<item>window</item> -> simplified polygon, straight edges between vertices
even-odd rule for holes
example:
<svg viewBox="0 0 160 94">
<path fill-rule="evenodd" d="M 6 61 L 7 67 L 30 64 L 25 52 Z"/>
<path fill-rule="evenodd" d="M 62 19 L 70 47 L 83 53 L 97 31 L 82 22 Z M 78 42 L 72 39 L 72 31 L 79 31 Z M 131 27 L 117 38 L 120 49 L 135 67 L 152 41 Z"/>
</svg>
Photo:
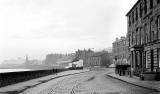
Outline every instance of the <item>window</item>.
<svg viewBox="0 0 160 94">
<path fill-rule="evenodd" d="M 157 0 L 157 4 L 159 4 L 160 2 L 160 0 Z"/>
<path fill-rule="evenodd" d="M 140 30 L 142 29 L 139 29 L 138 34 L 139 38 L 138 36 L 138 43 L 140 46 L 141 42 L 141 31 Z"/>
<path fill-rule="evenodd" d="M 138 18 L 138 8 L 136 8 L 136 18 L 135 18 L 137 22 Z"/>
<path fill-rule="evenodd" d="M 160 14 L 158 17 L 158 29 L 160 29 Z"/>
<path fill-rule="evenodd" d="M 156 22 L 156 18 L 154 18 L 151 22 L 151 26 L 150 30 L 151 28 L 151 33 L 152 39 L 151 40 L 153 41 L 158 39 L 158 32 L 156 28 L 157 26 Z"/>
<path fill-rule="evenodd" d="M 150 38 L 151 36 L 151 41 L 154 41 L 154 31 L 151 31 Z"/>
<path fill-rule="evenodd" d="M 134 23 L 134 12 L 132 12 L 132 23 Z"/>
<path fill-rule="evenodd" d="M 146 61 L 146 65 L 145 63 L 147 69 L 148 68 L 149 68 L 148 60 L 148 56 L 146 51 L 145 50 Z"/>
<path fill-rule="evenodd" d="M 142 15 L 143 11 L 142 6 L 143 8 L 142 3 L 140 3 L 140 9 L 139 7 L 140 11 L 139 16 L 142 17 Z"/>
<path fill-rule="evenodd" d="M 133 33 L 132 31 L 131 38 L 131 45 L 133 45 Z"/>
<path fill-rule="evenodd" d="M 139 31 L 139 35 L 138 33 L 139 37 L 139 41 L 138 39 L 139 43 L 140 46 L 142 44 L 141 39 L 141 32 L 142 32 L 140 27 Z"/>
<path fill-rule="evenodd" d="M 135 35 L 136 40 L 134 41 L 136 41 L 136 45 L 138 45 L 138 37 L 139 39 L 138 31 L 138 27 L 136 30 L 136 37 Z"/>
<path fill-rule="evenodd" d="M 154 36 L 155 38 L 154 33 L 154 31 L 153 27 L 154 29 L 154 24 L 153 19 L 150 23 L 150 27 L 151 31 L 150 32 L 151 34 L 150 35 L 151 41 L 154 41 Z"/>
<path fill-rule="evenodd" d="M 159 26 L 157 26 L 158 28 L 158 32 L 160 32 L 160 16 L 157 17 L 158 23 L 157 25 Z M 160 39 L 160 33 L 158 33 L 158 39 Z"/>
<path fill-rule="evenodd" d="M 146 43 L 150 42 L 149 41 L 149 35 L 148 28 L 148 24 L 145 24 L 144 29 L 145 42 Z"/>
<path fill-rule="evenodd" d="M 130 37 L 131 39 L 130 35 L 129 33 L 128 39 L 129 38 L 128 42 L 129 40 L 129 47 L 131 45 L 130 42 Z"/>
<path fill-rule="evenodd" d="M 145 15 L 147 12 L 147 2 L 148 1 L 144 0 L 144 9 Z"/>
<path fill-rule="evenodd" d="M 160 49 L 158 49 L 158 65 L 160 69 Z"/>
<path fill-rule="evenodd" d="M 130 47 L 132 44 L 132 37 L 130 33 L 129 44 Z"/>
<path fill-rule="evenodd" d="M 135 41 L 135 37 L 134 39 L 135 35 L 133 31 L 132 36 L 132 45 L 134 45 Z"/>
<path fill-rule="evenodd" d="M 151 35 L 149 23 L 148 25 L 147 23 L 146 30 L 148 40 L 146 41 L 150 42 L 151 40 L 150 34 Z"/>
<path fill-rule="evenodd" d="M 131 26 L 131 16 L 129 14 L 129 26 Z"/>
<path fill-rule="evenodd" d="M 153 0 L 150 0 L 150 9 L 154 8 L 153 7 Z"/>
<path fill-rule="evenodd" d="M 134 45 L 137 45 L 137 30 L 134 35 Z"/>
<path fill-rule="evenodd" d="M 140 44 L 143 44 L 144 42 L 144 36 L 143 35 L 144 33 L 141 27 L 140 32 Z"/>
</svg>

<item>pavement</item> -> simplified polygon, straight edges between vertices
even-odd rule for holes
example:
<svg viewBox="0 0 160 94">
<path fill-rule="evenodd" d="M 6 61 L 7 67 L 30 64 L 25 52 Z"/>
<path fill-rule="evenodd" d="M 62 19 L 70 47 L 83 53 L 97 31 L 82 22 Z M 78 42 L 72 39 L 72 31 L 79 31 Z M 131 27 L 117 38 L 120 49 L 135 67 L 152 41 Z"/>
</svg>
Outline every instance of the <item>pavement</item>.
<svg viewBox="0 0 160 94">
<path fill-rule="evenodd" d="M 24 82 L 19 83 L 0 88 L 0 94 L 159 94 L 160 88 L 160 81 L 143 81 L 138 78 L 135 77 L 131 78 L 127 76 L 120 76 L 115 74 L 114 72 L 114 68 L 108 69 L 110 68 L 105 68 L 107 69 L 97 69 L 91 70 L 91 71 L 86 69 L 82 70 L 75 70 L 67 71 L 51 75 L 35 79 Z"/>
<path fill-rule="evenodd" d="M 3 87 L 0 88 L 0 94 L 15 94 L 20 93 L 30 88 L 32 88 L 36 86 L 47 82 L 54 79 L 66 76 L 77 74 L 83 73 L 89 71 L 88 69 L 85 69 L 81 70 L 74 70 L 66 71 L 51 75 L 43 77 L 37 78 L 38 79 L 33 79 L 28 81 L 22 82 L 15 84 Z"/>
<path fill-rule="evenodd" d="M 148 89 L 137 86 L 121 81 L 110 77 L 106 75 L 106 74 L 111 71 L 107 68 L 105 69 L 92 69 L 91 71 L 78 74 L 61 77 L 53 80 L 47 81 L 49 82 L 44 83 L 32 88 L 28 89 L 23 92 L 19 93 L 22 94 L 159 94 L 160 92 L 156 92 L 155 90 Z M 9 94 L 14 94 L 12 93 L 11 93 Z"/>
<path fill-rule="evenodd" d="M 106 74 L 109 76 L 116 79 L 126 82 L 130 84 L 131 84 L 142 87 L 148 89 L 152 89 L 157 91 L 160 92 L 160 81 L 152 81 L 140 80 L 140 78 L 135 76 L 132 77 L 128 76 L 120 76 L 117 74 L 115 74 L 114 69 L 114 68 L 109 72 L 111 73 Z"/>
</svg>

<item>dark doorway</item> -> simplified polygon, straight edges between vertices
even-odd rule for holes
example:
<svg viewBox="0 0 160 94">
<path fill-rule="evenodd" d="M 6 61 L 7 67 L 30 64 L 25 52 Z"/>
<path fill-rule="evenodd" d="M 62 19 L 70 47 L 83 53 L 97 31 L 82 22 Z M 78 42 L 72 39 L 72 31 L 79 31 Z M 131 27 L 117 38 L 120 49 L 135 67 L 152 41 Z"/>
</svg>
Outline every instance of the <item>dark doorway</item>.
<svg viewBox="0 0 160 94">
<path fill-rule="evenodd" d="M 143 66 L 143 54 L 144 53 L 140 52 L 140 67 L 142 70 Z"/>
<path fill-rule="evenodd" d="M 154 68 L 154 53 L 152 49 L 151 51 L 151 72 L 153 72 Z"/>
</svg>

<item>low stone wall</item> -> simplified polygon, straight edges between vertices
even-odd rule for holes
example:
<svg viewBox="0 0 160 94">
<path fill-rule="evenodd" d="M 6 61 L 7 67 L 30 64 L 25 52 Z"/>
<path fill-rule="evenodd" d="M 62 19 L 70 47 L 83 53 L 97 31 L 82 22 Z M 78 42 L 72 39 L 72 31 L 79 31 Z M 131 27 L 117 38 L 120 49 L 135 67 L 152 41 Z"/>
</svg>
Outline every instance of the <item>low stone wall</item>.
<svg viewBox="0 0 160 94">
<path fill-rule="evenodd" d="M 51 70 L 41 70 L 27 71 L 12 72 L 4 73 L 0 73 L 0 87 L 6 86 L 11 84 L 15 84 L 16 83 L 25 81 L 36 78 L 49 75 L 52 74 L 60 72 L 65 71 L 65 69 L 51 69 L 53 70 L 49 69 Z"/>
</svg>

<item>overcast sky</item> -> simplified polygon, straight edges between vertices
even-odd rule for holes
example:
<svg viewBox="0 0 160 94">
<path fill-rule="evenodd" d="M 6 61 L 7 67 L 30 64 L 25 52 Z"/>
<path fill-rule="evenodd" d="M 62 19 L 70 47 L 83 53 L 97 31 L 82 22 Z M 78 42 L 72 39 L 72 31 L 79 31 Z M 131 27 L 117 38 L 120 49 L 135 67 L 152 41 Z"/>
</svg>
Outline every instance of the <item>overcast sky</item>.
<svg viewBox="0 0 160 94">
<path fill-rule="evenodd" d="M 13 59 L 19 57 L 25 57 L 27 55 L 33 59 L 43 59 L 47 53 L 68 53 L 73 52 L 78 49 L 88 48 L 101 49 L 113 46 L 112 45 L 113 40 L 114 41 L 116 37 L 125 36 L 127 31 L 127 23 L 126 14 L 135 3 L 138 0 L 0 0 L 0 61 L 7 59 Z"/>
</svg>

